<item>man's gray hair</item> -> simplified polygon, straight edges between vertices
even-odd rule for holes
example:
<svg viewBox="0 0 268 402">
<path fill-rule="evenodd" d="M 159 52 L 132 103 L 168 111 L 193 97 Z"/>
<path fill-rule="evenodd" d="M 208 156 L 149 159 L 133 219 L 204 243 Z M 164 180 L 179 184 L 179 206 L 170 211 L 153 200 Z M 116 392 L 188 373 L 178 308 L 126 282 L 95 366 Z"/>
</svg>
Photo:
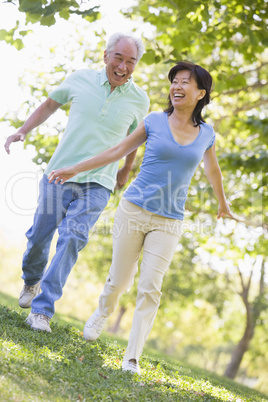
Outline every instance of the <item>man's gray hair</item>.
<svg viewBox="0 0 268 402">
<path fill-rule="evenodd" d="M 107 54 L 111 53 L 119 40 L 124 38 L 131 39 L 133 40 L 136 45 L 137 49 L 137 63 L 141 58 L 142 56 L 145 52 L 144 46 L 142 40 L 131 33 L 127 33 L 117 32 L 110 36 L 110 37 L 107 42 L 106 48 Z"/>
</svg>

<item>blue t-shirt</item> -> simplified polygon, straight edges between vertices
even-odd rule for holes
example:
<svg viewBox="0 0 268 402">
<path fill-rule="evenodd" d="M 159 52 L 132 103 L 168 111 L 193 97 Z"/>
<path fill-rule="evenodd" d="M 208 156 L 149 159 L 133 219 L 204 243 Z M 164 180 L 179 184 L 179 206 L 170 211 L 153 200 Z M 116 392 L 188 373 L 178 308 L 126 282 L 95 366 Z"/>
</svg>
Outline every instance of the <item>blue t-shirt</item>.
<svg viewBox="0 0 268 402">
<path fill-rule="evenodd" d="M 144 120 L 147 138 L 144 158 L 137 178 L 133 181 L 125 192 L 124 197 L 129 201 L 153 213 L 170 218 L 183 220 L 184 216 L 185 204 L 190 183 L 195 171 L 202 159 L 205 151 L 211 147 L 215 140 L 215 134 L 211 125 L 204 123 L 201 124 L 199 134 L 193 142 L 187 145 L 182 146 L 175 140 L 169 126 L 167 113 L 163 112 L 151 112 Z"/>
</svg>

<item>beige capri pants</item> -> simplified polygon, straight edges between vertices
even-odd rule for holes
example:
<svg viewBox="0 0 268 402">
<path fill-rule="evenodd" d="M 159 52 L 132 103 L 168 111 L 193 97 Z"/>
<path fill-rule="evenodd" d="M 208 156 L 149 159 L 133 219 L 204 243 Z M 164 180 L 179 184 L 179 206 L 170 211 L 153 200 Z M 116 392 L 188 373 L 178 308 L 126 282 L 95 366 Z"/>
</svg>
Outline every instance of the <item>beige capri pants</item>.
<svg viewBox="0 0 268 402">
<path fill-rule="evenodd" d="M 128 345 L 124 356 L 124 360 L 136 359 L 138 361 L 143 349 L 146 340 L 152 328 L 153 324 L 160 302 L 162 281 L 165 273 L 169 266 L 177 246 L 180 235 L 182 221 L 164 217 L 150 212 L 134 204 L 123 198 L 120 203 L 115 215 L 113 231 L 113 253 L 112 262 L 104 288 L 99 299 L 99 310 L 100 314 L 107 317 L 111 315 L 115 309 L 117 305 L 119 297 L 133 285 L 135 275 L 138 270 L 138 260 L 143 246 L 143 258 L 140 269 L 140 274 L 136 304 Z"/>
</svg>

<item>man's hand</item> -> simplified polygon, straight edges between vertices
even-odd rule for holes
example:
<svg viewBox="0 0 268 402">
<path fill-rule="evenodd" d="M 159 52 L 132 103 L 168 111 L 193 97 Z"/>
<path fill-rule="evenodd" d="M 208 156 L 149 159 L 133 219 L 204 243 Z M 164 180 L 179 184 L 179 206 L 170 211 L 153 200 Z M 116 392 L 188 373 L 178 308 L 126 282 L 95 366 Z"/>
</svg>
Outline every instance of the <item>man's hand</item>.
<svg viewBox="0 0 268 402">
<path fill-rule="evenodd" d="M 17 133 L 12 135 L 8 137 L 4 146 L 7 153 L 10 154 L 10 144 L 13 142 L 24 141 L 27 134 L 28 133 L 45 121 L 61 106 L 61 104 L 49 98 L 39 106 L 29 117 Z"/>
<path fill-rule="evenodd" d="M 49 183 L 52 183 L 55 179 L 55 184 L 59 184 L 57 183 L 63 184 L 69 179 L 73 177 L 77 174 L 77 171 L 73 168 L 75 167 L 68 167 L 59 169 L 53 171 L 48 175 Z"/>
<path fill-rule="evenodd" d="M 115 190 L 119 190 L 121 188 L 126 184 L 129 178 L 130 169 L 124 166 L 120 169 L 118 170 L 117 175 L 117 182 L 115 188 Z"/>
<path fill-rule="evenodd" d="M 23 142 L 25 140 L 26 134 L 20 133 L 18 132 L 8 137 L 6 141 L 4 146 L 7 153 L 10 154 L 10 147 L 11 143 L 21 141 Z"/>
</svg>

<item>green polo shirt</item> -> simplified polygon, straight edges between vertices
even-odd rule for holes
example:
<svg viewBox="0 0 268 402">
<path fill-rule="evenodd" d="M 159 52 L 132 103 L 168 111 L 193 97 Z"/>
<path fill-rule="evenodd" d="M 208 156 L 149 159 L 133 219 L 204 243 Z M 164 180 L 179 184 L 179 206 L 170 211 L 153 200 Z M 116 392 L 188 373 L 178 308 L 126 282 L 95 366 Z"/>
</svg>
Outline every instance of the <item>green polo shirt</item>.
<svg viewBox="0 0 268 402">
<path fill-rule="evenodd" d="M 149 106 L 149 99 L 145 91 L 138 87 L 131 78 L 124 85 L 117 87 L 111 94 L 111 88 L 106 73 L 106 69 L 99 71 L 87 69 L 76 71 L 61 83 L 49 96 L 53 100 L 59 103 L 64 104 L 71 101 L 70 111 L 67 125 L 62 137 L 44 173 L 48 174 L 53 170 L 63 167 L 67 167 L 88 159 L 121 142 L 126 136 L 128 131 L 132 132 L 147 113 Z M 116 176 L 118 168 L 118 161 L 109 165 L 90 171 L 80 173 L 69 180 L 77 183 L 96 182 L 113 191 L 116 181 Z"/>
</svg>

